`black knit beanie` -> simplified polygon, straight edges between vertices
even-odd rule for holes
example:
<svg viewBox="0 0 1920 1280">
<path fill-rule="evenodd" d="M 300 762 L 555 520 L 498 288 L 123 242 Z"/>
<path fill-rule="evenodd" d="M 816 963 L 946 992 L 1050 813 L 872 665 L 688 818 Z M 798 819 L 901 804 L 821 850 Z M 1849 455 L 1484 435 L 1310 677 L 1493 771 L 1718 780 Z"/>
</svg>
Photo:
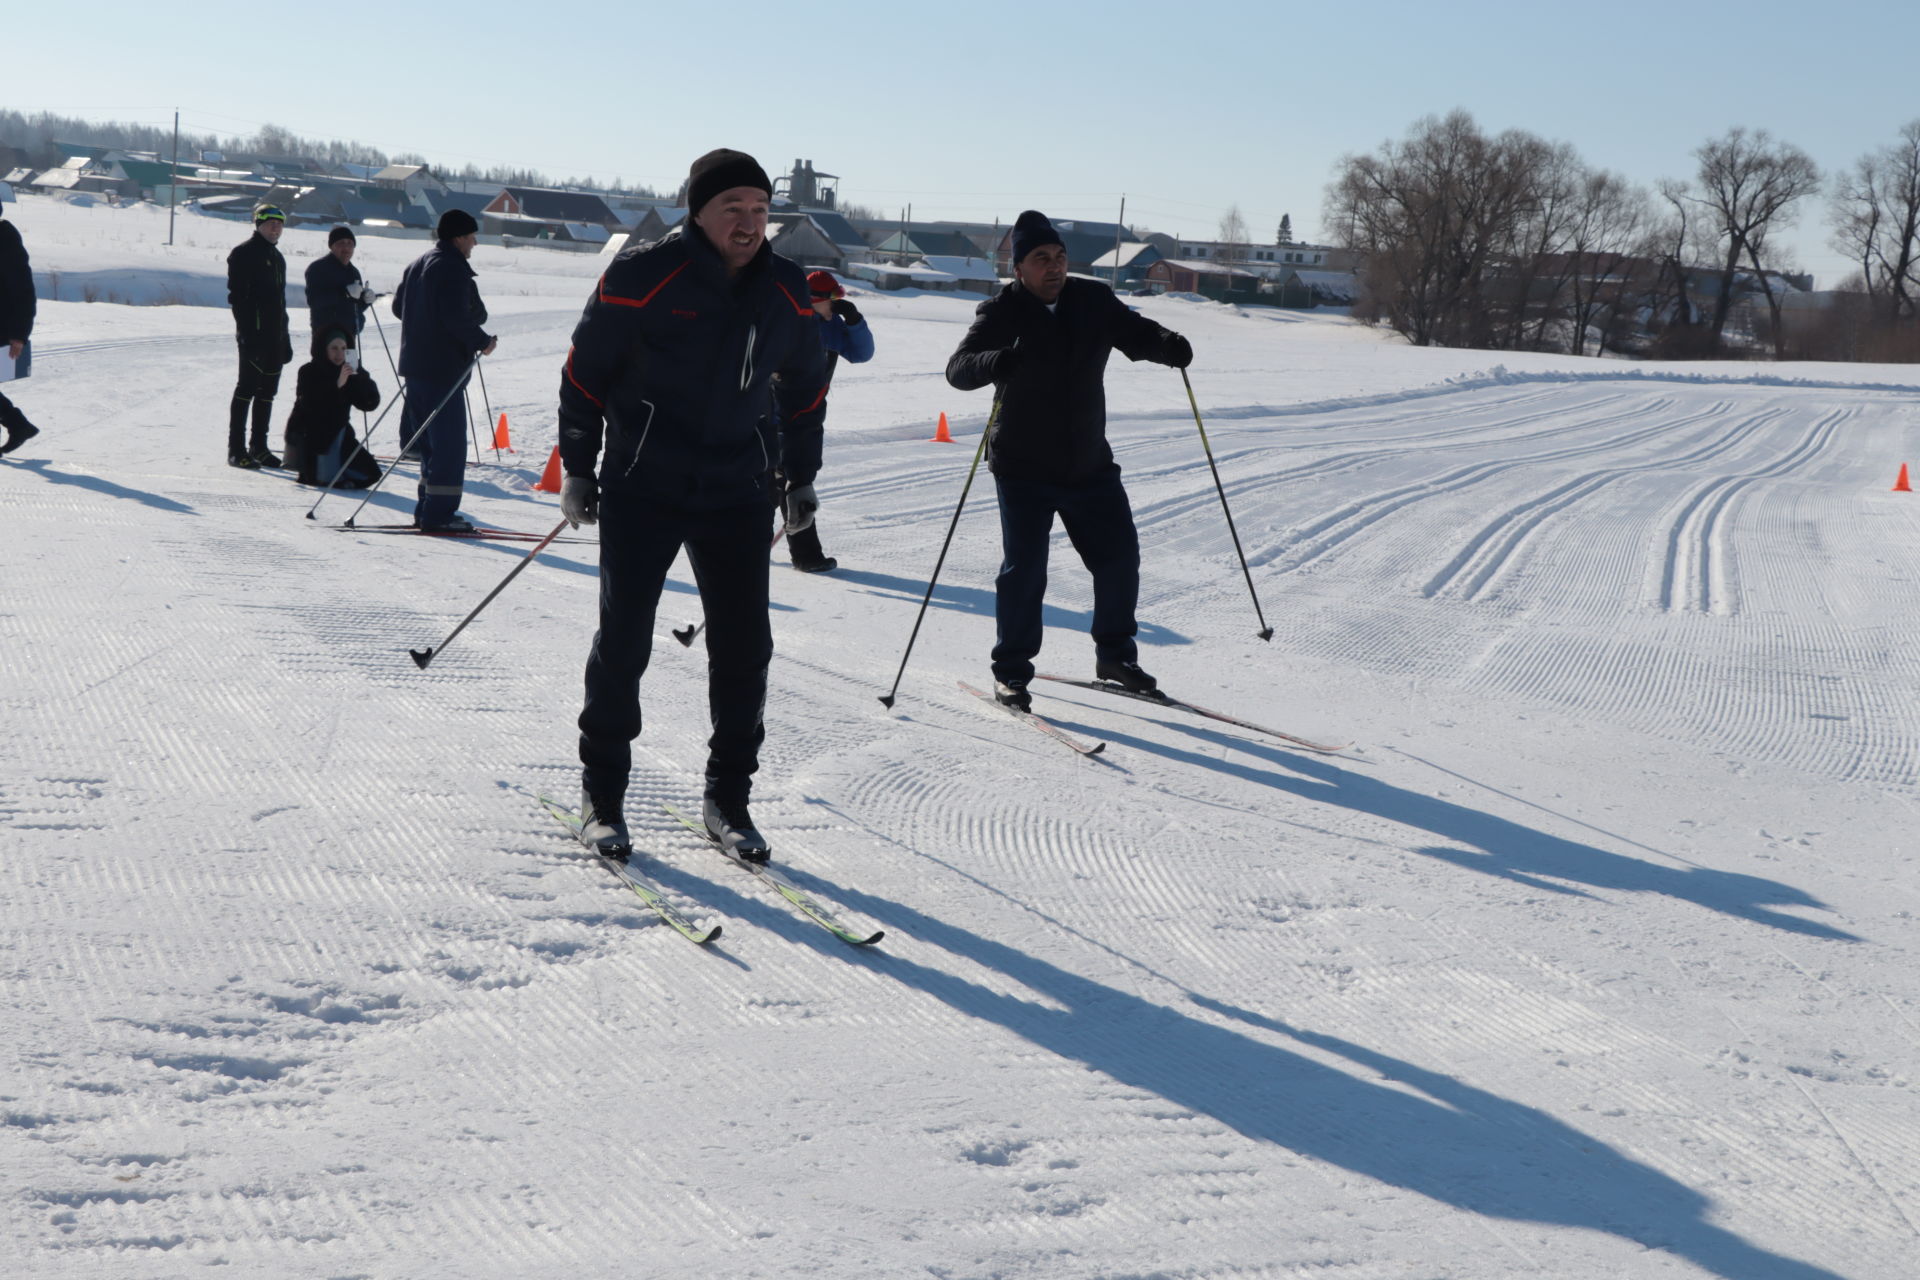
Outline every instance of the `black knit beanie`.
<svg viewBox="0 0 1920 1280">
<path fill-rule="evenodd" d="M 471 214 L 460 208 L 450 208 L 443 213 L 437 222 L 436 235 L 439 240 L 450 240 L 478 232 L 479 225 Z"/>
<path fill-rule="evenodd" d="M 327 242 L 330 247 L 342 240 L 357 242 L 355 234 L 349 227 L 343 225 L 334 227 L 328 232 Z"/>
<path fill-rule="evenodd" d="M 1026 210 L 1018 216 L 1012 230 L 1012 261 L 1017 266 L 1025 256 L 1033 250 L 1046 245 L 1060 245 L 1064 248 L 1064 243 L 1047 217 L 1036 210 Z"/>
<path fill-rule="evenodd" d="M 757 161 L 743 152 L 722 148 L 708 152 L 692 163 L 687 180 L 687 208 L 690 215 L 697 215 L 708 201 L 725 191 L 738 187 L 752 187 L 766 192 L 771 200 L 773 184 Z"/>
</svg>

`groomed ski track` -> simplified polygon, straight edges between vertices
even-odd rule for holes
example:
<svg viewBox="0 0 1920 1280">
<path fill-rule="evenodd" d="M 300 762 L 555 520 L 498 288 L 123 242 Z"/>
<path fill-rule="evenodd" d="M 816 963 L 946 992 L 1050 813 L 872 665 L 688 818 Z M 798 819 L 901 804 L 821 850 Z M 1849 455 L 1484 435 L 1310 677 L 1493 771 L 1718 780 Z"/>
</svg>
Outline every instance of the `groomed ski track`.
<svg viewBox="0 0 1920 1280">
<path fill-rule="evenodd" d="M 755 815 L 806 892 L 888 934 L 884 951 L 848 948 L 751 884 L 661 811 L 697 801 L 707 728 L 704 651 L 668 634 L 702 615 L 683 561 L 663 596 L 627 813 L 651 879 L 727 927 L 710 948 L 691 947 L 583 856 L 525 794 L 575 795 L 573 723 L 597 588 L 592 546 L 552 547 L 425 672 L 406 650 L 438 641 L 526 548 L 312 532 L 309 493 L 218 459 L 233 342 L 218 310 L 44 303 L 34 379 L 16 396 L 44 433 L 0 466 L 6 571 L 0 595 L 0 917 L 10 1034 L 0 1044 L 0 1248 L 35 1277 L 677 1275 L 1413 1280 L 1584 1276 L 1903 1280 L 1920 1245 L 1920 994 L 1912 833 L 1920 771 L 1920 638 L 1911 607 L 1920 501 L 1884 491 L 1920 439 L 1913 397 L 1797 365 L 1798 386 L 1732 364 L 1642 380 L 1601 362 L 1412 351 L 1342 322 L 1140 299 L 1147 313 L 1194 338 L 1194 383 L 1274 639 L 1262 645 L 1177 375 L 1114 360 L 1112 434 L 1142 529 L 1142 662 L 1183 697 L 1356 748 L 1334 759 L 1064 688 L 1045 707 L 1066 732 L 1110 744 L 1098 770 L 956 688 L 985 681 L 998 541 L 990 484 L 976 486 L 893 713 L 879 709 L 971 452 L 924 442 L 942 408 L 966 442 L 986 413 L 937 377 L 972 310 L 964 300 L 862 295 L 881 355 L 841 374 L 832 397 L 820 527 L 842 570 L 814 578 L 774 557 L 776 657 Z M 530 491 L 553 440 L 551 394 L 593 260 L 538 275 L 476 257 L 503 338 L 488 388 L 511 418 L 520 466 L 473 472 L 465 509 L 490 525 L 550 528 L 555 499 Z M 1089 583 L 1057 533 L 1043 667 L 1090 676 Z M 413 479 L 405 467 L 373 506 L 405 520 Z M 369 274 L 384 286 L 405 255 L 377 245 Z"/>
</svg>

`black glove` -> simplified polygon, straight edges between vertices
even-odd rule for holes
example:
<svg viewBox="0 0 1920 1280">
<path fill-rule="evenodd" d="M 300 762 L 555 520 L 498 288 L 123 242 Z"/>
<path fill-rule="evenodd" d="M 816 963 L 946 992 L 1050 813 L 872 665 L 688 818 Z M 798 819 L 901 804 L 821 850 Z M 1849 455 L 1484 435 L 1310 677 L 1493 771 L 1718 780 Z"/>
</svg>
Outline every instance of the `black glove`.
<svg viewBox="0 0 1920 1280">
<path fill-rule="evenodd" d="M 1022 354 L 1017 345 L 998 350 L 994 356 L 991 381 L 1004 382 L 1010 380 L 1017 370 L 1022 359 Z"/>
<path fill-rule="evenodd" d="M 843 299 L 835 299 L 831 305 L 833 313 L 842 319 L 850 326 L 861 324 L 863 318 L 857 308 L 851 303 Z"/>
<path fill-rule="evenodd" d="M 1180 334 L 1169 331 L 1163 341 L 1161 356 L 1161 362 L 1176 369 L 1185 369 L 1191 364 L 1194 354 L 1190 341 Z"/>
</svg>

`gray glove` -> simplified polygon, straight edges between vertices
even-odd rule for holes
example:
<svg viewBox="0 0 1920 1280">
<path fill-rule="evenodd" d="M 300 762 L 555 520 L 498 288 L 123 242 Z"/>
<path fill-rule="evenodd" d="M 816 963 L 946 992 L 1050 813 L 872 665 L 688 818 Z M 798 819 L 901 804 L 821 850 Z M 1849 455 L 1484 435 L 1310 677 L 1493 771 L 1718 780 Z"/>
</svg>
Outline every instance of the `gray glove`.
<svg viewBox="0 0 1920 1280">
<path fill-rule="evenodd" d="M 812 526 L 820 504 L 814 486 L 810 483 L 789 488 L 785 498 L 785 526 L 789 534 L 804 531 Z"/>
<path fill-rule="evenodd" d="M 563 517 L 574 527 L 597 524 L 598 488 L 595 478 L 568 475 L 563 480 L 560 501 Z"/>
</svg>

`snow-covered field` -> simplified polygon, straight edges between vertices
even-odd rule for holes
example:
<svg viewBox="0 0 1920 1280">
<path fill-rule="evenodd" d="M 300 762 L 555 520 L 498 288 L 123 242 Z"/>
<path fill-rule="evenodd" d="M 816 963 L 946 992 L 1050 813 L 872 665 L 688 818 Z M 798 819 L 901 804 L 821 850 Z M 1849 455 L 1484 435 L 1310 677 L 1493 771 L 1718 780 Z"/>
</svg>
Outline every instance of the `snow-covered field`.
<svg viewBox="0 0 1920 1280">
<path fill-rule="evenodd" d="M 1903 1280 L 1920 1272 L 1920 1019 L 1914 850 L 1920 776 L 1919 498 L 1888 492 L 1900 461 L 1920 461 L 1919 369 L 1890 367 L 1685 365 L 1414 350 L 1337 318 L 1140 299 L 1142 310 L 1194 339 L 1194 384 L 1274 640 L 1263 645 L 1178 375 L 1115 359 L 1112 432 L 1143 531 L 1143 663 L 1192 701 L 1355 748 L 1320 757 L 1179 713 L 1064 688 L 1043 710 L 1108 751 L 1089 762 L 958 690 L 986 679 L 998 537 L 990 485 L 976 484 L 894 712 L 881 707 L 988 407 L 941 378 L 970 300 L 860 294 L 881 351 L 835 385 L 820 523 L 837 575 L 774 574 L 777 660 L 755 811 L 794 880 L 887 939 L 867 952 L 837 943 L 683 831 L 657 806 L 696 798 L 706 730 L 704 662 L 664 634 L 700 611 L 683 572 L 668 585 L 630 811 L 650 855 L 638 863 L 724 938 L 690 946 L 575 848 L 530 796 L 574 790 L 574 725 L 596 587 L 592 545 L 556 546 L 423 672 L 405 651 L 439 643 L 525 548 L 337 531 L 349 506 L 222 463 L 233 345 L 222 309 L 43 302 L 33 379 L 8 390 L 44 433 L 0 466 L 0 976 L 0 1271 L 37 1277 L 553 1277 L 618 1276 L 1518 1280 L 1547 1276 Z M 557 505 L 530 488 L 553 442 L 558 369 L 596 259 L 482 248 L 475 260 L 502 339 L 486 380 L 521 452 L 471 468 L 466 510 L 487 523 L 544 533 Z M 241 225 L 187 217 L 168 251 L 164 216 L 29 199 L 9 209 L 43 273 L 212 291 Z M 1088 580 L 1058 540 L 1043 669 L 1087 675 Z M 364 238 L 360 260 L 381 288 L 422 245 Z M 282 240 L 295 275 L 324 245 L 318 231 Z M 406 519 L 410 476 L 361 519 Z M 962 444 L 927 443 L 943 410 Z"/>
</svg>

